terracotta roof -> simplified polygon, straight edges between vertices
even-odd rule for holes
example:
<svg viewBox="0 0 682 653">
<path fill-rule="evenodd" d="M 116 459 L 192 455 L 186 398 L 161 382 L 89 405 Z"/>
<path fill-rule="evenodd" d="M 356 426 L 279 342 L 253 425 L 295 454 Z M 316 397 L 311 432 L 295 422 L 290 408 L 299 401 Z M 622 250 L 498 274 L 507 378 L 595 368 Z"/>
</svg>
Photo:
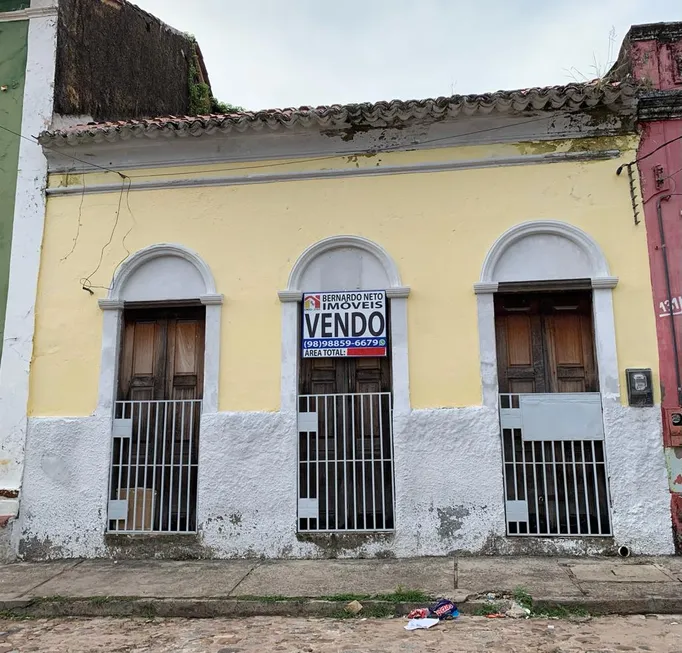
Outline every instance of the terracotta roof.
<svg viewBox="0 0 682 653">
<path fill-rule="evenodd" d="M 535 111 L 572 111 L 589 109 L 600 106 L 623 112 L 634 111 L 637 87 L 628 84 L 588 82 L 583 84 L 575 84 L 473 95 L 457 95 L 432 99 L 354 104 L 276 109 L 195 116 L 171 116 L 85 124 L 40 134 L 39 140 L 42 145 L 73 145 L 124 140 L 134 137 L 179 136 L 210 134 L 217 131 L 225 133 L 291 128 L 346 129 L 352 126 L 385 127 L 423 121 L 427 122 L 477 114 L 504 113 L 519 113 Z"/>
</svg>

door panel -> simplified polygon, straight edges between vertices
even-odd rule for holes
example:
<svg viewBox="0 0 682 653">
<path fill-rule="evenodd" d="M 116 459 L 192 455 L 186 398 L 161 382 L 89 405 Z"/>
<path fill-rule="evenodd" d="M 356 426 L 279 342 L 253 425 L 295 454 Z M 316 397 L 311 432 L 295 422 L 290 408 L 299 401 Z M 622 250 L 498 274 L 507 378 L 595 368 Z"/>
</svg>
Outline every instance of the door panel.
<svg viewBox="0 0 682 653">
<path fill-rule="evenodd" d="M 169 351 L 166 383 L 170 393 L 170 399 L 179 400 L 183 399 L 187 400 L 201 398 L 203 377 L 204 325 L 199 319 L 177 319 L 173 318 L 168 320 L 168 333 Z"/>
<path fill-rule="evenodd" d="M 545 392 L 546 382 L 543 366 L 544 356 L 542 338 L 542 328 L 538 315 L 533 312 L 534 306 L 508 308 L 503 305 L 496 319 L 496 334 L 498 353 L 498 374 L 501 392 L 521 393 L 530 392 Z"/>
<path fill-rule="evenodd" d="M 164 368 L 165 344 L 165 325 L 157 321 L 139 320 L 126 322 L 125 327 L 121 365 L 120 392 L 123 398 L 134 400 L 150 400 L 163 398 L 164 388 L 163 372 Z"/>
</svg>

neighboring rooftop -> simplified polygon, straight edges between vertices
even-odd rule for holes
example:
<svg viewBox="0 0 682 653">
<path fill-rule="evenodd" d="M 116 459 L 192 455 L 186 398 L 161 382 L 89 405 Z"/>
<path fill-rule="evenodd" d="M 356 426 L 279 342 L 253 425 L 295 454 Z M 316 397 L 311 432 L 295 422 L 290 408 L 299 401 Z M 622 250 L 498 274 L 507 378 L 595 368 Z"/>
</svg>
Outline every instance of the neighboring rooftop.
<svg viewBox="0 0 682 653">
<path fill-rule="evenodd" d="M 628 84 L 595 82 L 498 92 L 475 95 L 458 95 L 420 100 L 402 101 L 398 100 L 369 103 L 276 109 L 192 116 L 174 115 L 152 118 L 88 123 L 42 133 L 39 141 L 44 145 L 76 145 L 97 142 L 110 142 L 137 137 L 201 135 L 219 131 L 224 133 L 292 128 L 296 127 L 326 129 L 399 127 L 415 122 L 434 122 L 461 116 L 486 115 L 491 113 L 532 115 L 536 112 L 571 111 L 606 109 L 622 114 L 631 114 L 635 111 L 637 87 Z"/>
<path fill-rule="evenodd" d="M 137 118 L 153 115 L 201 113 L 211 110 L 211 92 L 208 77 L 201 53 L 194 38 L 171 27 L 126 0 L 60 0 L 58 7 L 58 34 L 56 66 L 54 112 L 60 116 L 84 116 L 98 121 Z"/>
</svg>

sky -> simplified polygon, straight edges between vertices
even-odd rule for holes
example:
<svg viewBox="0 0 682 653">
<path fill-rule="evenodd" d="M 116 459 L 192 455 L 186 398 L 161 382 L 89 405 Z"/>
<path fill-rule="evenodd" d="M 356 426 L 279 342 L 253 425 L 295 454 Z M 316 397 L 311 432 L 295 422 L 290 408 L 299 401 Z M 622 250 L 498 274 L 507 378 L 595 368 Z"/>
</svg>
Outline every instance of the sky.
<svg viewBox="0 0 682 653">
<path fill-rule="evenodd" d="M 632 24 L 682 20 L 682 0 L 396 0 L 136 0 L 132 1 L 177 29 L 195 35 L 200 45 L 217 99 L 249 109 L 422 98 L 515 89 L 583 81 L 602 75 L 617 56 L 623 38 Z"/>
</svg>

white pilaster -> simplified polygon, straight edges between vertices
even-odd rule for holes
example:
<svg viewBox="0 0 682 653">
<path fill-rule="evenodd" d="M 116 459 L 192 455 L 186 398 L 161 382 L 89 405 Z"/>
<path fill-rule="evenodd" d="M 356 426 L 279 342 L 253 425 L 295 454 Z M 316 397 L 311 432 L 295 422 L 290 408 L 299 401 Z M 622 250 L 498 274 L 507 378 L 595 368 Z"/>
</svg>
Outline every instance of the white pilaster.
<svg viewBox="0 0 682 653">
<path fill-rule="evenodd" d="M 20 142 L 7 305 L 2 359 L 0 365 L 0 457 L 9 462 L 0 466 L 0 489 L 19 490 L 21 485 L 26 434 L 30 363 L 32 358 L 37 288 L 45 211 L 45 189 L 47 177 L 47 163 L 41 147 L 29 138 L 48 128 L 52 118 L 57 32 L 57 19 L 54 0 L 39 0 L 31 5 L 49 11 L 32 13 L 29 18 L 27 61 L 21 132 L 25 137 Z M 2 506 L 16 514 L 17 502 Z"/>
</svg>

